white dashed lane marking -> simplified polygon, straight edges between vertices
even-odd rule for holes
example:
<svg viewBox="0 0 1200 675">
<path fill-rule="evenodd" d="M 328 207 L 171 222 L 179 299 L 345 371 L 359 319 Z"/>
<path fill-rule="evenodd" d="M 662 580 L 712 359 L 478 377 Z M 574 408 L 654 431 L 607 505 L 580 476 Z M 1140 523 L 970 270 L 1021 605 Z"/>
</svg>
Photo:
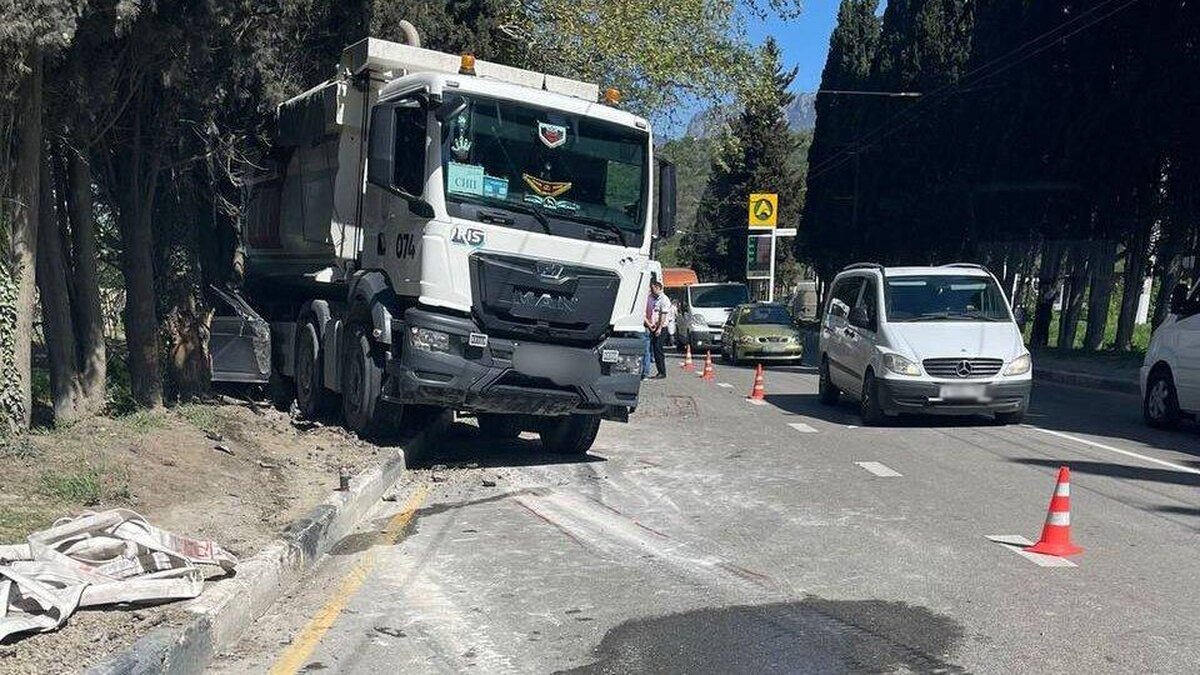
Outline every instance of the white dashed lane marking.
<svg viewBox="0 0 1200 675">
<path fill-rule="evenodd" d="M 862 462 L 855 462 L 855 464 L 875 475 L 881 477 L 901 477 L 902 474 L 879 462 L 871 461 L 864 461 Z"/>
<path fill-rule="evenodd" d="M 732 388 L 733 386 L 732 384 L 723 382 L 721 382 L 716 385 L 723 388 Z"/>
<path fill-rule="evenodd" d="M 1170 468 L 1174 470 L 1192 474 L 1200 475 L 1200 469 L 1174 463 L 1089 440 L 1068 434 L 1034 426 L 1026 426 L 1030 429 L 1061 438 L 1070 440 L 1096 448 L 1112 452 Z"/>
<path fill-rule="evenodd" d="M 986 535 L 987 539 L 999 544 L 1039 566 L 1046 567 L 1077 567 L 1077 564 L 1066 558 L 1050 555 L 1029 552 L 1023 549 L 1035 543 L 1025 537 L 1018 535 Z"/>
<path fill-rule="evenodd" d="M 802 433 L 815 433 L 818 431 L 809 425 L 804 423 L 789 423 L 788 427 L 789 426 L 795 430 Z"/>
<path fill-rule="evenodd" d="M 746 398 L 745 400 L 749 403 L 755 405 L 764 405 L 766 404 L 765 400 Z"/>
</svg>

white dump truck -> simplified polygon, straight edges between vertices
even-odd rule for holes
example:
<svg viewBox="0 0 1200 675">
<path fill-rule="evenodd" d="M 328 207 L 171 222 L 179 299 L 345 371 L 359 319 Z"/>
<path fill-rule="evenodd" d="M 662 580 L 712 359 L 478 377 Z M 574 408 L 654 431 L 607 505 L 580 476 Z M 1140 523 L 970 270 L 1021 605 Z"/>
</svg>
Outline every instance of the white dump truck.
<svg viewBox="0 0 1200 675">
<path fill-rule="evenodd" d="M 638 402 L 651 238 L 669 235 L 674 225 L 674 166 L 655 161 L 650 124 L 619 107 L 617 92 L 590 84 L 388 41 L 367 38 L 345 49 L 336 77 L 280 105 L 272 163 L 246 189 L 242 237 L 246 247 L 246 281 L 238 291 L 215 290 L 227 307 L 212 323 L 213 380 L 293 383 L 298 408 L 309 417 L 332 411 L 339 401 L 346 426 L 365 435 L 384 433 L 409 406 L 436 407 L 476 415 L 484 432 L 497 439 L 537 430 L 546 449 L 563 453 L 586 453 L 602 419 L 626 421 Z"/>
</svg>

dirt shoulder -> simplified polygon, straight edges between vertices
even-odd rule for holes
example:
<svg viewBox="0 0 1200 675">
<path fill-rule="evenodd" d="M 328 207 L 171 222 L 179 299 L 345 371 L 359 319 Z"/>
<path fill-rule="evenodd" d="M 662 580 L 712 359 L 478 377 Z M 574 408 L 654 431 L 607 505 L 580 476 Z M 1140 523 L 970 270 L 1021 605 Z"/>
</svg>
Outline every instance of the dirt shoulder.
<svg viewBox="0 0 1200 675">
<path fill-rule="evenodd" d="M 340 467 L 357 473 L 391 450 L 363 442 L 337 427 L 294 425 L 288 414 L 263 406 L 226 404 L 186 404 L 158 413 L 141 413 L 119 418 L 96 418 L 67 429 L 29 435 L 0 447 L 0 543 L 15 543 L 58 518 L 117 507 L 131 508 L 159 527 L 193 537 L 214 540 L 243 559 L 257 552 L 286 526 L 337 488 Z M 57 633 L 33 634 L 0 645 L 0 673 L 69 672 L 79 670 L 128 645 L 155 626 L 182 622 L 181 602 L 148 608 L 79 611 Z"/>
</svg>

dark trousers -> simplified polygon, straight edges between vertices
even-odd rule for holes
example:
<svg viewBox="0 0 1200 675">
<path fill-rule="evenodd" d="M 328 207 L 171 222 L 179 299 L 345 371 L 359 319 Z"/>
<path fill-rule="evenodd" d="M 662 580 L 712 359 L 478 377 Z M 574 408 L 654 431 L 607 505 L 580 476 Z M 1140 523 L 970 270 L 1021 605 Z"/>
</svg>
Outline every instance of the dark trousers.
<svg viewBox="0 0 1200 675">
<path fill-rule="evenodd" d="M 652 341 L 651 346 L 654 359 L 657 369 L 659 375 L 666 375 L 665 355 L 664 346 L 668 338 L 668 332 L 664 329 L 652 336 Z"/>
</svg>

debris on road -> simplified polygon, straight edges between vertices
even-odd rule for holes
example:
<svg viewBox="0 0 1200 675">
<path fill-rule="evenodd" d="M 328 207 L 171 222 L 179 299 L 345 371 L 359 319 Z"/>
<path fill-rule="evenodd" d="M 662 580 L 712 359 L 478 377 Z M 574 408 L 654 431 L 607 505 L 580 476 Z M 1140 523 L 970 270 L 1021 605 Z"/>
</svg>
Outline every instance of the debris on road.
<svg viewBox="0 0 1200 675">
<path fill-rule="evenodd" d="M 229 447 L 223 444 L 217 444 L 212 447 L 218 451 L 232 456 L 235 454 Z"/>
<path fill-rule="evenodd" d="M 238 559 L 213 542 L 183 537 L 150 525 L 141 515 L 127 509 L 114 509 L 98 513 L 86 513 L 74 519 L 60 519 L 52 527 L 29 535 L 26 544 L 0 546 L 0 641 L 17 633 L 57 630 L 80 607 L 186 599 L 198 596 L 203 589 L 205 567 L 214 567 L 227 574 L 235 568 Z"/>
<path fill-rule="evenodd" d="M 496 487 L 497 483 L 495 479 L 482 479 L 481 483 L 483 487 Z"/>
</svg>

